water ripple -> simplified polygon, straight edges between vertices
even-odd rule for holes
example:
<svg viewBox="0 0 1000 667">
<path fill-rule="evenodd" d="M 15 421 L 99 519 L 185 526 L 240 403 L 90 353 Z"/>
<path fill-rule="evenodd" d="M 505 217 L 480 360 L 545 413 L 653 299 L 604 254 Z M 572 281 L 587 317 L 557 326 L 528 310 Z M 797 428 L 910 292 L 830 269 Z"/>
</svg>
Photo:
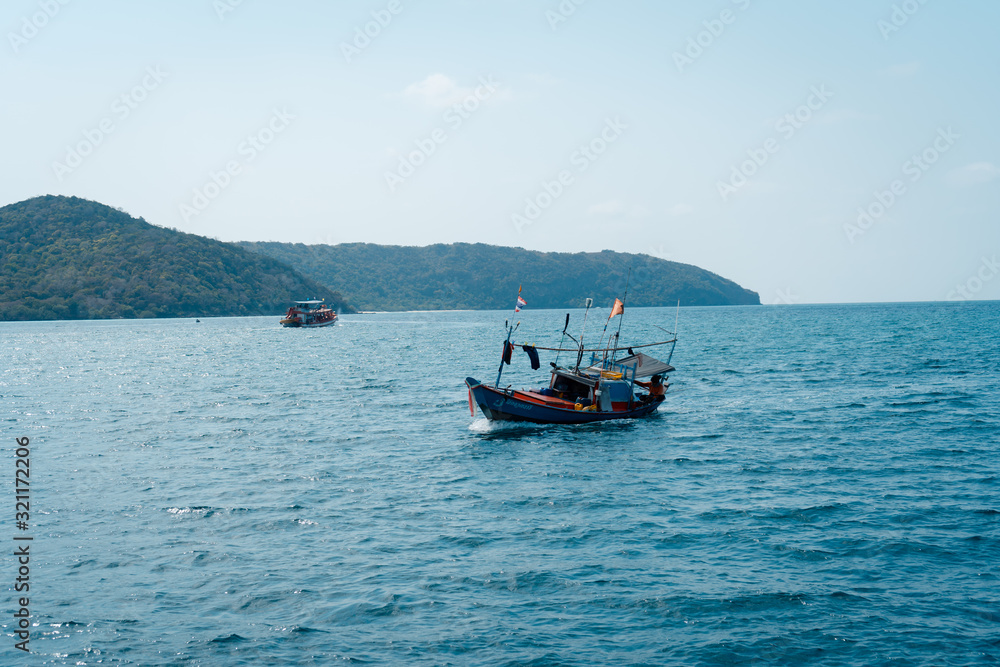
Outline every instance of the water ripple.
<svg viewBox="0 0 1000 667">
<path fill-rule="evenodd" d="M 464 377 L 492 380 L 502 313 L 420 313 L 344 316 L 344 326 L 314 331 L 283 331 L 272 318 L 0 324 L 7 370 L 0 376 L 0 405 L 7 430 L 32 439 L 33 520 L 39 587 L 32 586 L 33 650 L 42 664 L 662 665 L 667 664 L 992 664 L 1000 661 L 1000 503 L 1000 386 L 999 305 L 987 303 L 685 309 L 668 400 L 654 418 L 580 427 L 495 424 L 468 415 Z M 557 343 L 562 312 L 524 311 L 521 325 L 539 344 Z M 674 311 L 633 308 L 626 324 L 638 338 L 655 335 Z M 504 374 L 514 386 L 538 386 L 538 375 L 519 358 Z"/>
</svg>

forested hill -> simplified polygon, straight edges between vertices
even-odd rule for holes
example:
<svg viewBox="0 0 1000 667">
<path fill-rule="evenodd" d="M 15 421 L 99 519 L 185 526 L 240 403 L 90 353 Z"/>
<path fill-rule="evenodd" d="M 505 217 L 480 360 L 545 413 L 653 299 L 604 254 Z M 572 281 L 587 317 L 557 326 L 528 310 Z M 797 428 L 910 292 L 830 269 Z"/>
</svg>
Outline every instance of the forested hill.
<svg viewBox="0 0 1000 667">
<path fill-rule="evenodd" d="M 341 295 L 301 275 L 279 261 L 245 251 L 238 246 L 150 225 L 114 208 L 75 197 L 43 196 L 0 208 L 0 320 L 87 319 L 146 317 L 183 317 L 282 314 L 294 299 L 324 298 L 332 305 L 348 309 Z"/>
<path fill-rule="evenodd" d="M 310 245 L 247 241 L 240 246 L 289 264 L 305 275 L 347 295 L 355 307 L 364 310 L 504 309 L 512 307 L 519 284 L 524 284 L 525 297 L 533 308 L 580 307 L 586 297 L 594 297 L 597 304 L 609 305 L 615 297 L 623 297 L 629 266 L 633 271 L 627 299 L 631 306 L 672 306 L 679 300 L 684 305 L 759 305 L 759 295 L 717 275 L 694 266 L 667 261 L 647 256 L 604 251 L 597 253 L 547 253 L 479 244 L 459 244 L 406 247 L 368 244 Z"/>
</svg>

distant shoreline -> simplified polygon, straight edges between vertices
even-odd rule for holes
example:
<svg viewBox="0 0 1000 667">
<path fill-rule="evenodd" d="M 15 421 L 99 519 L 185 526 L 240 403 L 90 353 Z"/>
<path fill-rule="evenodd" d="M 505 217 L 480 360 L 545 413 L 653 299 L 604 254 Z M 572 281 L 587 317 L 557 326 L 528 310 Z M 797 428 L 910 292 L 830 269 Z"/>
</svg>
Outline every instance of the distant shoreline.
<svg viewBox="0 0 1000 667">
<path fill-rule="evenodd" d="M 765 307 L 780 309 L 836 307 L 895 306 L 909 306 L 928 305 L 961 307 L 962 305 L 1000 303 L 998 299 L 984 299 L 963 301 L 916 301 L 880 302 L 812 303 L 790 304 L 688 306 L 681 305 L 681 309 L 706 309 L 711 310 L 733 308 L 759 309 Z M 157 321 L 184 321 L 229 319 L 274 318 L 276 323 L 284 313 L 276 313 L 272 315 L 212 315 L 169 317 L 135 318 L 67 319 L 46 319 L 0 320 L 0 324 L 59 323 L 78 323 Z M 451 313 L 504 313 L 503 309 L 466 309 L 430 310 L 382 311 L 362 311 L 344 314 L 341 318 L 357 315 Z M 527 312 L 551 312 L 584 311 L 583 306 L 572 308 L 537 308 Z M 630 310 L 671 309 L 677 306 L 632 306 Z M 608 310 L 608 307 L 591 307 L 592 311 Z"/>
</svg>

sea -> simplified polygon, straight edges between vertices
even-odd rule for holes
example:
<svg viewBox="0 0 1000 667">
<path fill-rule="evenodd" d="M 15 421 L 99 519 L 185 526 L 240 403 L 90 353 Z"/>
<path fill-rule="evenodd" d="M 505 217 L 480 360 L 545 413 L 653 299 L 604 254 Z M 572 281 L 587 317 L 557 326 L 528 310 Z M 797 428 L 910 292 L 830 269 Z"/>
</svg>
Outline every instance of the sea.
<svg viewBox="0 0 1000 667">
<path fill-rule="evenodd" d="M 506 322 L 517 323 L 516 342 L 558 347 L 566 311 L 389 313 L 344 315 L 337 326 L 309 330 L 281 329 L 276 317 L 0 323 L 0 414 L 3 480 L 0 665 L 991 665 L 1000 660 L 1000 302 L 657 309 L 625 308 L 622 343 L 661 342 L 678 330 L 666 400 L 651 418 L 580 426 L 497 424 L 470 413 L 465 377 L 496 381 Z M 572 310 L 569 332 L 594 345 L 619 326 L 604 310 Z M 555 353 L 544 352 L 537 372 L 519 348 L 500 383 L 521 387 L 542 387 Z M 17 519 L 16 495 L 28 489 L 30 509 Z M 30 466 L 30 486 L 17 482 L 16 468 Z M 648 350 L 665 358 L 671 345 Z"/>
</svg>

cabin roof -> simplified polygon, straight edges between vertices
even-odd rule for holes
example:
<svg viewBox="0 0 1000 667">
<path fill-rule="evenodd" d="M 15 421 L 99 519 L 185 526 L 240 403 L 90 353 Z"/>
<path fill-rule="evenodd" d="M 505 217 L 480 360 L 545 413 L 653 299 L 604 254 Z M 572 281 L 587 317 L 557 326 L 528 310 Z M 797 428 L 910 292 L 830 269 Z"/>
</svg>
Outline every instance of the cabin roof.
<svg viewBox="0 0 1000 667">
<path fill-rule="evenodd" d="M 555 369 L 552 374 L 560 376 L 572 381 L 592 387 L 596 386 L 599 378 L 577 373 L 571 370 L 565 369 Z"/>
<path fill-rule="evenodd" d="M 621 365 L 629 369 L 638 362 L 635 377 L 639 379 L 653 376 L 658 374 L 662 375 L 673 371 L 676 369 L 668 364 L 642 353 L 638 353 L 630 356 L 615 360 L 616 365 Z M 587 369 L 595 372 L 601 370 L 600 365 L 595 365 Z"/>
</svg>

